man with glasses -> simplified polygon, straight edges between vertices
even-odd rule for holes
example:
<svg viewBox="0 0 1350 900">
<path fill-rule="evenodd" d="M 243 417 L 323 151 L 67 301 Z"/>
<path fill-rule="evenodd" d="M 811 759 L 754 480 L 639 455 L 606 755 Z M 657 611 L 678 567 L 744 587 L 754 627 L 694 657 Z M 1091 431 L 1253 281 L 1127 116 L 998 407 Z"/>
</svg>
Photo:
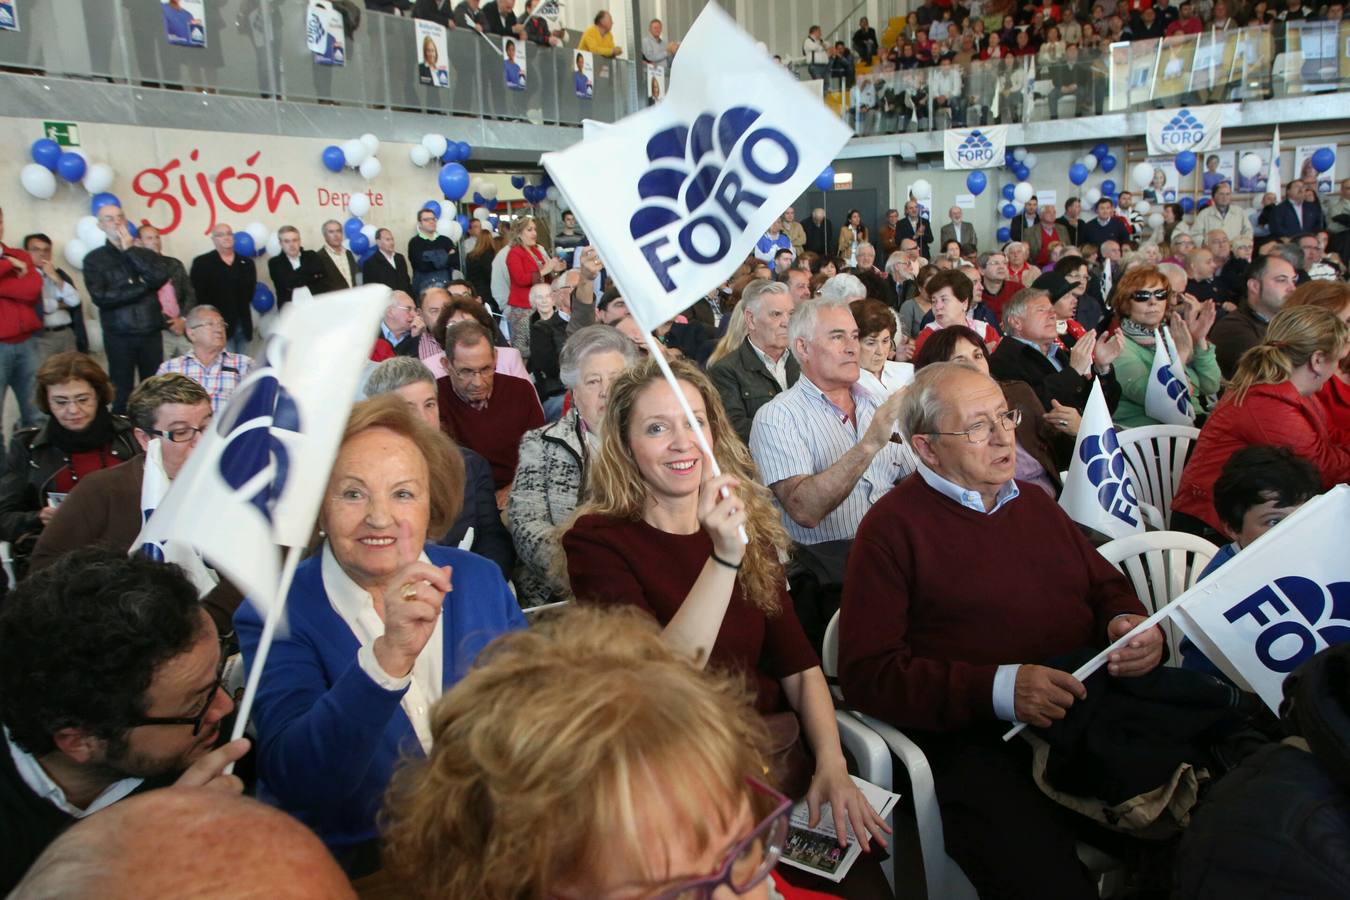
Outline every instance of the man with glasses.
<svg viewBox="0 0 1350 900">
<path fill-rule="evenodd" d="M 948 854 L 961 866 L 981 896 L 1096 898 L 1096 880 L 1078 861 L 1074 848 L 1079 832 L 1090 827 L 1040 792 L 1031 776 L 1031 746 L 1025 742 L 1000 740 L 1011 722 L 1047 728 L 1087 692 L 1069 673 L 1037 663 L 1088 647 L 1103 647 L 1144 620 L 1144 611 L 1127 580 L 1099 555 L 1045 491 L 1019 488 L 1016 430 L 1022 411 L 1009 408 L 997 382 L 967 364 L 952 362 L 925 366 L 905 393 L 900 415 L 900 429 L 919 457 L 918 477 L 905 480 L 872 508 L 857 530 L 844 583 L 839 634 L 840 681 L 851 706 L 900 728 L 925 751 L 932 768 Z M 1108 657 L 1107 676 L 1143 676 L 1160 663 L 1165 641 L 1156 626 Z"/>
<path fill-rule="evenodd" d="M 381 357 L 376 362 L 396 355 L 419 358 L 420 339 L 426 328 L 413 299 L 407 292 L 393 291 L 380 326 L 381 332 L 375 353 Z M 387 344 L 387 352 L 383 351 Z"/>
<path fill-rule="evenodd" d="M 424 208 L 418 212 L 418 229 L 408 244 L 407 260 L 412 270 L 412 294 L 418 295 L 429 286 L 446 286 L 454 278 L 459 277 L 455 270 L 460 267 L 458 250 L 448 236 L 437 233 L 437 215 L 432 209 Z"/>
<path fill-rule="evenodd" d="M 1211 191 L 1212 203 L 1197 213 L 1192 228 L 1192 234 L 1207 234 L 1218 229 L 1223 231 L 1230 241 L 1235 241 L 1242 237 L 1250 238 L 1253 233 L 1252 223 L 1245 210 L 1232 206 L 1232 186 L 1227 181 L 1216 184 Z"/>
<path fill-rule="evenodd" d="M 185 375 L 202 386 L 210 396 L 213 414 L 219 413 L 255 362 L 249 357 L 226 349 L 227 328 L 224 319 L 215 307 L 203 304 L 193 308 L 186 317 L 186 331 L 191 347 L 190 353 L 165 361 L 156 374 L 175 373 Z"/>
<path fill-rule="evenodd" d="M 0 755 L 0 892 L 9 892 L 44 849 L 71 825 L 133 794 L 168 785 L 216 787 L 239 793 L 241 781 L 221 771 L 248 749 L 245 739 L 215 749 L 234 704 L 221 686 L 224 652 L 216 629 L 199 599 L 196 587 L 178 569 L 112 549 L 83 548 L 63 558 L 61 564 L 27 579 L 7 598 L 0 616 L 0 721 L 6 746 Z"/>
</svg>

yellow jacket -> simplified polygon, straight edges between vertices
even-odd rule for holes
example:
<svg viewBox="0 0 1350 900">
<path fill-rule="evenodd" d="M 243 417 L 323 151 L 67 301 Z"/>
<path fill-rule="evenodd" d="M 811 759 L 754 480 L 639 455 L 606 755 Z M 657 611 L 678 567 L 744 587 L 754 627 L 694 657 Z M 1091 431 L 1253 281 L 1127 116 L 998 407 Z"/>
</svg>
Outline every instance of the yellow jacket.
<svg viewBox="0 0 1350 900">
<path fill-rule="evenodd" d="M 598 27 L 594 24 L 586 29 L 581 38 L 577 50 L 589 52 L 606 57 L 613 57 L 615 46 L 614 36 L 612 31 L 602 36 Z"/>
</svg>

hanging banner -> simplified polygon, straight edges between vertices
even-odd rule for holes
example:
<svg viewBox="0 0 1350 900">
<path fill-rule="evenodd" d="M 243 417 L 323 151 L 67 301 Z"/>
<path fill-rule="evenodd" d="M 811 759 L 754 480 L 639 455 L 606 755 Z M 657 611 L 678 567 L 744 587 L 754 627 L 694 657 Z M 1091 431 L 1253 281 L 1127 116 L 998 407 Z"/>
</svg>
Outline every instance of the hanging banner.
<svg viewBox="0 0 1350 900">
<path fill-rule="evenodd" d="M 311 0 L 308 7 L 306 36 L 308 49 L 313 53 L 315 64 L 341 66 L 345 64 L 345 27 L 341 14 L 328 3 L 321 0 Z"/>
<path fill-rule="evenodd" d="M 438 23 L 423 19 L 414 19 L 414 34 L 418 64 L 418 75 L 420 83 L 443 88 L 449 87 L 447 44 L 446 29 Z"/>
<path fill-rule="evenodd" d="M 665 69 L 662 65 L 644 64 L 645 72 L 644 80 L 646 87 L 646 95 L 649 102 L 654 103 L 659 101 L 665 94 L 665 80 L 666 74 Z"/>
<path fill-rule="evenodd" d="M 17 0 L 0 0 L 0 30 L 20 31 L 16 5 Z"/>
<path fill-rule="evenodd" d="M 526 55 L 526 42 L 515 38 L 508 37 L 503 39 L 502 52 L 505 84 L 509 90 L 524 91 L 526 87 L 527 66 Z"/>
<path fill-rule="evenodd" d="M 592 99 L 594 78 L 594 61 L 592 53 L 585 51 L 576 51 L 574 65 L 574 91 L 577 97 L 588 100 Z"/>
<path fill-rule="evenodd" d="M 1184 150 L 1196 152 L 1220 149 L 1221 139 L 1223 106 L 1202 106 L 1198 107 L 1149 111 L 1147 118 L 1148 155 L 1174 155 Z"/>
<path fill-rule="evenodd" d="M 207 36 L 204 18 L 204 0 L 162 0 L 162 11 L 167 41 L 172 45 L 203 48 L 207 45 Z"/>
<path fill-rule="evenodd" d="M 947 129 L 944 133 L 944 168 L 949 170 L 956 169 L 978 169 L 1002 166 L 1005 154 L 1007 126 L 997 125 L 971 129 Z"/>
</svg>

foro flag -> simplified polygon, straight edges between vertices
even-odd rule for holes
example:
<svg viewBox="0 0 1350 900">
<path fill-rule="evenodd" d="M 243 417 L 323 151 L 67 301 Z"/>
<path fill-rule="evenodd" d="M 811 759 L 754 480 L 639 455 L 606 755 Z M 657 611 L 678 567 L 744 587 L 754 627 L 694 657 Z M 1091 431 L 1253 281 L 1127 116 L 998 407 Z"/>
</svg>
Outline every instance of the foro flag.
<svg viewBox="0 0 1350 900">
<path fill-rule="evenodd" d="M 1190 392 L 1180 360 L 1168 328 L 1164 326 L 1156 331 L 1155 354 L 1145 392 L 1144 410 L 1146 415 L 1164 424 L 1193 426 L 1195 414 Z"/>
<path fill-rule="evenodd" d="M 821 102 L 764 53 L 717 5 L 709 3 L 695 21 L 674 60 L 666 99 L 560 152 L 545 154 L 542 162 L 618 284 L 639 324 L 648 332 L 683 311 L 731 274 L 774 220 L 818 177 L 850 137 L 850 130 Z"/>
<path fill-rule="evenodd" d="M 1071 463 L 1059 503 L 1073 521 L 1112 538 L 1124 537 L 1144 530 L 1143 520 L 1124 452 L 1119 444 L 1099 380 L 1095 380 L 1083 413 Z"/>
</svg>

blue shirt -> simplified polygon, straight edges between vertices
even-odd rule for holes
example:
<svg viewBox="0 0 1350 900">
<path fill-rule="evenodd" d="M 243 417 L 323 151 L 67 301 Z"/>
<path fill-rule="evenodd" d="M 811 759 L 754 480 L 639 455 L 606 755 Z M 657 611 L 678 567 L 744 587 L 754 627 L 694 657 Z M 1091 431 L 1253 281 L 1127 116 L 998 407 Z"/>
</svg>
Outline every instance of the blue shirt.
<svg viewBox="0 0 1350 900">
<path fill-rule="evenodd" d="M 167 38 L 171 44 L 190 45 L 202 43 L 200 37 L 194 38 L 192 32 L 193 14 L 189 11 L 182 8 L 176 9 L 164 3 L 162 10 Z"/>
<path fill-rule="evenodd" d="M 582 72 L 579 71 L 574 73 L 574 91 L 578 97 L 589 98 L 592 96 L 592 87 L 590 79 Z"/>
<path fill-rule="evenodd" d="M 525 87 L 524 76 L 520 66 L 516 63 L 506 59 L 504 66 L 505 79 L 508 86 L 517 89 L 522 89 Z"/>
<path fill-rule="evenodd" d="M 1050 363 L 1056 372 L 1063 372 L 1063 365 L 1057 358 L 1055 353 L 1056 349 L 1055 345 L 1051 343 L 1049 351 L 1037 343 L 1015 335 L 1010 335 L 1014 339 L 1031 347 L 1044 356 Z"/>
</svg>

